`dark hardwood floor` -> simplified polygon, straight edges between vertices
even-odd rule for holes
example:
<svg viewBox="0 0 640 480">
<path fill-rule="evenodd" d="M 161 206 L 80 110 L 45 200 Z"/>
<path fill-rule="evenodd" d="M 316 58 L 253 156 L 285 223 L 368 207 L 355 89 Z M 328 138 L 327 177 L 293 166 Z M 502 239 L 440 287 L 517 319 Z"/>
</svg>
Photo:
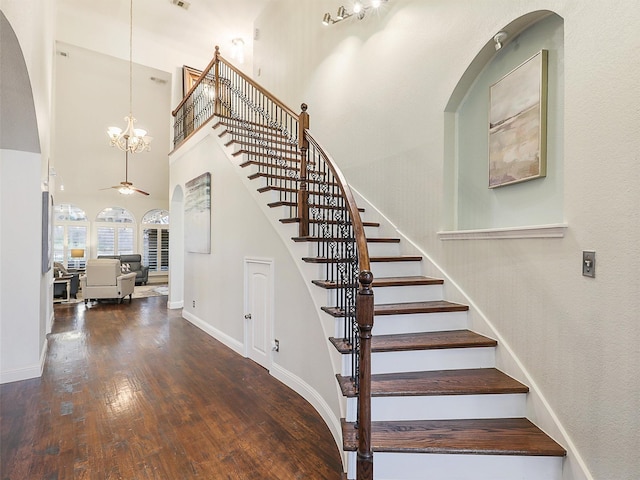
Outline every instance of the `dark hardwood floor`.
<svg viewBox="0 0 640 480">
<path fill-rule="evenodd" d="M 315 410 L 297 394 L 274 379 L 260 366 L 238 355 L 180 317 L 180 310 L 166 310 L 166 296 L 128 300 L 120 305 L 103 303 L 87 308 L 83 305 L 56 305 L 54 330 L 50 336 L 45 370 L 42 378 L 0 385 L 0 479 L 7 480 L 121 479 L 126 480 L 157 479 L 343 479 L 341 457 L 329 430 Z"/>
</svg>

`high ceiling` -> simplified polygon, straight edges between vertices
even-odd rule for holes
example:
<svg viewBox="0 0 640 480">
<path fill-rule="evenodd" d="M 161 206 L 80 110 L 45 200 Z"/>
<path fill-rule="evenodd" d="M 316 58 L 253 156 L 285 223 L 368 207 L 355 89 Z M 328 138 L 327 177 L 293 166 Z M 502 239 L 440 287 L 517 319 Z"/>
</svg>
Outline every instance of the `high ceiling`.
<svg viewBox="0 0 640 480">
<path fill-rule="evenodd" d="M 249 57 L 251 56 L 253 37 L 253 22 L 271 0 L 182 0 L 190 5 L 187 10 L 174 4 L 173 0 L 133 0 L 134 48 L 134 58 L 138 39 L 145 37 L 160 48 L 169 46 L 173 49 L 195 52 L 199 57 L 205 54 L 211 59 L 214 45 L 219 44 L 223 52 L 230 51 L 232 39 L 240 37 L 244 40 Z M 58 38 L 69 43 L 93 47 L 97 41 L 94 37 L 114 25 L 120 25 L 123 29 L 129 25 L 130 0 L 58 0 Z M 121 48 L 124 40 L 128 41 L 128 35 L 123 35 L 121 40 L 110 38 L 110 44 L 118 43 Z M 127 57 L 128 49 L 118 48 L 123 52 L 120 56 Z M 115 54 L 106 49 L 95 49 L 104 53 Z"/>
</svg>

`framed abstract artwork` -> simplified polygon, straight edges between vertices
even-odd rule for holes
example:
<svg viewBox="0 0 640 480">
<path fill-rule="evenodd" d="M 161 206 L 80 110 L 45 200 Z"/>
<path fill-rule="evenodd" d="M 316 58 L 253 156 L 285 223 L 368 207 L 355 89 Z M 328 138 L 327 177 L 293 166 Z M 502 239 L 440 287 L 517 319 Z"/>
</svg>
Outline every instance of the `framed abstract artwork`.
<svg viewBox="0 0 640 480">
<path fill-rule="evenodd" d="M 546 176 L 547 78 L 547 50 L 542 50 L 517 67 L 490 87 L 489 132 L 489 188 L 494 188 L 530 180 Z"/>
<path fill-rule="evenodd" d="M 185 183 L 186 190 L 185 203 L 185 244 L 187 252 L 211 254 L 211 174 L 207 172 Z"/>
</svg>

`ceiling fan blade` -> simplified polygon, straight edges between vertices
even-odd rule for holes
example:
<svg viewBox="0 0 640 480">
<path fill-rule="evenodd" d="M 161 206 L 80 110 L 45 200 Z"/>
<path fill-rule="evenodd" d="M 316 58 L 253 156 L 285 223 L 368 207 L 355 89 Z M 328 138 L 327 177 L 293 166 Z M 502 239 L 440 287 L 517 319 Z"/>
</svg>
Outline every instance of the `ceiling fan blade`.
<svg viewBox="0 0 640 480">
<path fill-rule="evenodd" d="M 121 188 L 122 186 L 123 185 L 119 185 L 115 186 L 107 187 L 99 189 L 100 190 L 117 189 Z"/>
<path fill-rule="evenodd" d="M 131 186 L 128 188 L 134 191 L 143 195 L 148 196 L 149 194 L 149 193 L 132 186 Z"/>
</svg>

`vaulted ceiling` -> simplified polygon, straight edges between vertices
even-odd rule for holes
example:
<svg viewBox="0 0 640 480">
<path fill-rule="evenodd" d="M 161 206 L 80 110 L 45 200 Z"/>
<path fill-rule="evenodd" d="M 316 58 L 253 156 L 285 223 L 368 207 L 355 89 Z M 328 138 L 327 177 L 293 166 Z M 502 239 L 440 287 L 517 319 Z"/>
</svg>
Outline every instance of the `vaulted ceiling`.
<svg viewBox="0 0 640 480">
<path fill-rule="evenodd" d="M 244 40 L 249 58 L 251 57 L 253 36 L 253 22 L 271 0 L 175 0 L 133 0 L 134 48 L 134 61 L 158 68 L 163 68 L 158 62 L 140 60 L 140 45 L 155 45 L 160 54 L 164 50 L 185 52 L 185 56 L 211 59 L 215 44 L 220 46 L 223 53 L 231 49 L 231 40 L 239 37 Z M 57 0 L 57 38 L 62 41 L 123 58 L 128 55 L 129 0 Z M 100 33 L 115 30 L 118 25 L 122 33 L 117 37 Z M 174 3 L 189 4 L 188 8 L 182 8 Z M 147 57 L 152 58 L 151 52 L 146 51 Z"/>
</svg>

